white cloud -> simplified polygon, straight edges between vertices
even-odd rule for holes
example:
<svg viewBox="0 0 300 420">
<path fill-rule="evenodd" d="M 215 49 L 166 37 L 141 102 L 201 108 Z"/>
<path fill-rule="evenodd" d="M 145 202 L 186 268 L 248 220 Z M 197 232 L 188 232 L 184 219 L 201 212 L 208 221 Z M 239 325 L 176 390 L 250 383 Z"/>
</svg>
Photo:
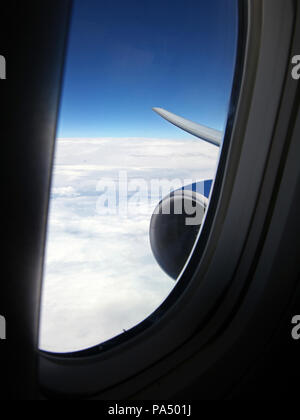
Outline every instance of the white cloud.
<svg viewBox="0 0 300 420">
<path fill-rule="evenodd" d="M 71 197 L 77 196 L 81 195 L 77 192 L 75 190 L 73 187 L 69 186 L 70 187 L 56 187 L 52 188 L 52 196 L 67 197 Z"/>
<path fill-rule="evenodd" d="M 215 169 L 218 151 L 215 147 L 193 138 L 182 140 L 156 139 L 106 139 L 58 139 L 57 146 L 49 223 L 45 274 L 43 287 L 40 341 L 40 347 L 45 350 L 61 352 L 78 350 L 98 344 L 132 327 L 149 315 L 165 300 L 175 284 L 158 266 L 152 254 L 148 236 L 150 219 L 153 208 L 147 204 L 147 196 L 138 203 L 141 211 L 137 212 L 131 211 L 129 217 L 114 215 L 102 215 L 97 213 L 96 205 L 99 194 L 96 189 L 98 181 L 106 176 L 117 180 L 119 170 L 127 170 L 129 179 L 142 178 L 148 182 L 153 178 L 182 179 L 190 178 L 197 180 L 213 177 Z M 131 210 L 137 205 L 132 200 Z"/>
</svg>

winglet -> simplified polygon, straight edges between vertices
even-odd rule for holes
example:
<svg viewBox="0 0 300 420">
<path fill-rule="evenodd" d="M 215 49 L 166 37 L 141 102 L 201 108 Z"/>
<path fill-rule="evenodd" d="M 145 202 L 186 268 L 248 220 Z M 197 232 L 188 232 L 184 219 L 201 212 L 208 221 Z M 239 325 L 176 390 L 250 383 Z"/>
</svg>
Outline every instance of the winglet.
<svg viewBox="0 0 300 420">
<path fill-rule="evenodd" d="M 153 110 L 159 115 L 176 126 L 193 135 L 214 145 L 220 147 L 222 139 L 222 132 L 196 123 L 172 113 L 168 111 L 158 107 L 154 107 Z"/>
</svg>

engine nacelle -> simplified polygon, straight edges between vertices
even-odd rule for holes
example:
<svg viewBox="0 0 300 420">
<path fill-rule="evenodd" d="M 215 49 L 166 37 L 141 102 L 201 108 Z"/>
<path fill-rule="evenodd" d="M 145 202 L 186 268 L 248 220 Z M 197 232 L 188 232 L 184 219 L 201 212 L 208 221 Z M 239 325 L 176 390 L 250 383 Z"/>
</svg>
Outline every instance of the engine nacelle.
<svg viewBox="0 0 300 420">
<path fill-rule="evenodd" d="M 176 280 L 188 259 L 194 245 L 203 220 L 208 203 L 207 198 L 198 192 L 187 189 L 183 189 L 174 191 L 160 201 L 153 213 L 150 224 L 150 240 L 152 251 L 160 267 L 171 277 Z"/>
</svg>

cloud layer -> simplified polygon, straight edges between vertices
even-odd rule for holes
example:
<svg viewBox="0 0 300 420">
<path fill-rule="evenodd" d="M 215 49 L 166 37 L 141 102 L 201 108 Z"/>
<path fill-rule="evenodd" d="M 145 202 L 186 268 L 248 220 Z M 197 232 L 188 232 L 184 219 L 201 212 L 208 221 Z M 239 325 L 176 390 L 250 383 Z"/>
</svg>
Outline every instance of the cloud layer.
<svg viewBox="0 0 300 420">
<path fill-rule="evenodd" d="M 133 193 L 130 197 L 130 212 L 126 215 L 107 215 L 97 212 L 97 202 L 100 194 L 96 186 L 102 178 L 109 178 L 118 181 L 119 171 L 127 171 L 129 181 L 138 178 L 150 183 L 150 179 L 165 178 L 171 180 L 176 178 L 197 180 L 214 177 L 218 153 L 217 148 L 193 138 L 181 140 L 141 138 L 102 138 L 100 139 L 59 139 L 57 145 L 48 229 L 48 237 L 42 299 L 42 306 L 40 336 L 40 348 L 50 351 L 61 352 L 80 350 L 100 343 L 115 336 L 139 323 L 154 311 L 166 298 L 176 283 L 158 267 L 152 254 L 148 237 L 150 218 L 157 199 L 153 196 L 150 206 L 146 195 L 136 199 Z"/>
</svg>

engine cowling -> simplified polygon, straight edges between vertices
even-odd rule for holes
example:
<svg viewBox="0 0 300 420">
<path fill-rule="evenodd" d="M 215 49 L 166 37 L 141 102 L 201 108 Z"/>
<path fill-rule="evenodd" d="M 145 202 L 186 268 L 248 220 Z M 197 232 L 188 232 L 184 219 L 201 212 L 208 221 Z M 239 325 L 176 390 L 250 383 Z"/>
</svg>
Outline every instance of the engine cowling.
<svg viewBox="0 0 300 420">
<path fill-rule="evenodd" d="M 200 229 L 208 203 L 207 198 L 199 192 L 187 189 L 182 189 L 173 192 L 161 200 L 153 212 L 150 223 L 150 242 L 153 254 L 160 267 L 175 281 L 178 277 L 189 257 Z"/>
</svg>

